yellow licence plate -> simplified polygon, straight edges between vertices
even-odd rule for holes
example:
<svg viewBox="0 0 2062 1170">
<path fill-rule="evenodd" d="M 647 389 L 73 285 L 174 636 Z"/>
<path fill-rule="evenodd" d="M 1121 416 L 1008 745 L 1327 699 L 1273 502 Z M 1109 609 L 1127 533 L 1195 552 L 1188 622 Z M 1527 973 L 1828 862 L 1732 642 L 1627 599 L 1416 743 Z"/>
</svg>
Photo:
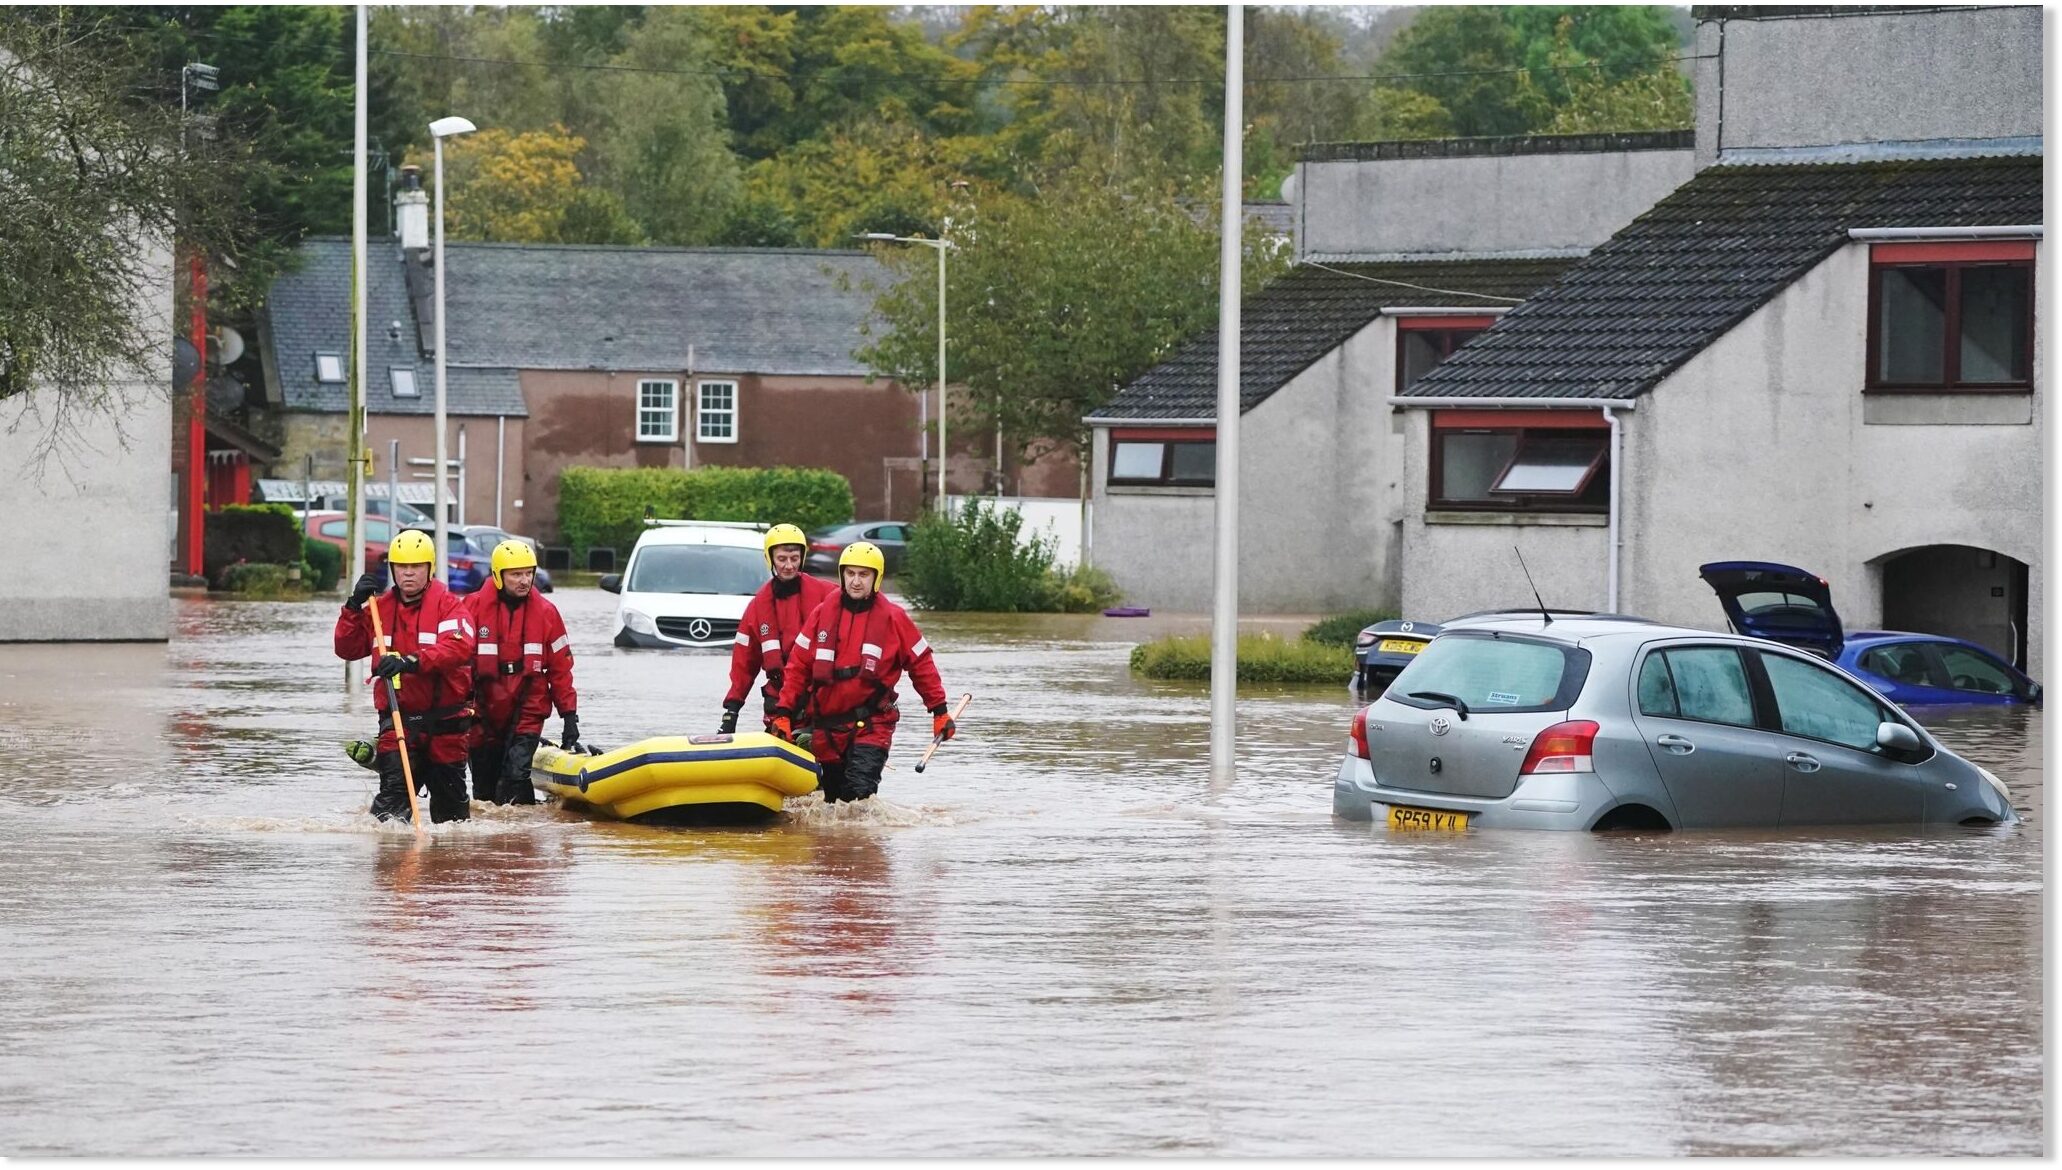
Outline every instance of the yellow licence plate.
<svg viewBox="0 0 2062 1170">
<path fill-rule="evenodd" d="M 1465 830 L 1468 826 L 1471 813 L 1426 809 L 1389 805 L 1388 825 L 1391 830 L 1445 830 L 1450 831 Z"/>
<path fill-rule="evenodd" d="M 1391 653 L 1415 654 L 1422 650 L 1426 643 L 1414 640 L 1400 639 L 1388 639 L 1380 642 L 1377 648 L 1378 652 Z"/>
</svg>

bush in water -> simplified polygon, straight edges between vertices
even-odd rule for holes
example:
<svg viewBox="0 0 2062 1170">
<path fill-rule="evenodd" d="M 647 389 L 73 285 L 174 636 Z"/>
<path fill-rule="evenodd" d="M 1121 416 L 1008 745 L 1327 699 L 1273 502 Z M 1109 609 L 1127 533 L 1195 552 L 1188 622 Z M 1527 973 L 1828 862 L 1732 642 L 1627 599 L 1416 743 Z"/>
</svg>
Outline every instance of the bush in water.
<svg viewBox="0 0 2062 1170">
<path fill-rule="evenodd" d="M 305 595 L 304 583 L 308 576 L 308 567 L 298 562 L 292 567 L 278 564 L 245 562 L 227 566 L 222 573 L 224 589 L 251 599 L 297 598 Z M 292 575 L 299 569 L 298 579 Z"/>
<path fill-rule="evenodd" d="M 1352 647 L 1359 632 L 1367 626 L 1377 622 L 1396 619 L 1399 615 L 1387 610 L 1362 609 L 1324 618 L 1308 627 L 1301 635 L 1303 640 L 1330 645 Z"/>
<path fill-rule="evenodd" d="M 1352 649 L 1299 639 L 1288 640 L 1264 633 L 1239 635 L 1236 674 L 1239 682 L 1301 683 L 1341 684 L 1353 671 Z M 1129 659 L 1132 670 L 1153 679 L 1208 681 L 1210 674 L 1211 641 L 1208 635 L 1167 636 L 1135 647 Z"/>
<path fill-rule="evenodd" d="M 266 563 L 280 566 L 297 565 L 302 559 L 302 537 L 290 507 L 283 504 L 228 505 L 208 513 L 204 527 L 203 571 L 210 583 L 224 588 L 224 571 L 240 562 Z"/>
<path fill-rule="evenodd" d="M 808 531 L 849 522 L 855 513 L 850 481 L 830 470 L 805 468 L 741 468 L 710 466 L 689 470 L 664 468 L 642 469 L 566 468 L 560 479 L 559 525 L 562 541 L 573 548 L 576 563 L 584 563 L 589 548 L 612 547 L 625 559 L 642 531 L 647 506 L 657 518 L 796 524 Z"/>
<path fill-rule="evenodd" d="M 304 537 L 302 543 L 302 558 L 307 568 L 304 577 L 310 589 L 319 592 L 327 592 L 335 589 L 343 572 L 343 550 L 324 541 Z"/>
<path fill-rule="evenodd" d="M 1049 604 L 1048 578 L 1054 559 L 1054 540 L 1036 537 L 1020 541 L 1022 514 L 974 498 L 949 517 L 930 512 L 919 519 L 911 535 L 897 589 L 918 606 L 926 609 L 995 612 L 1047 611 Z"/>
<path fill-rule="evenodd" d="M 1121 597 L 1108 575 L 1090 566 L 1054 568 L 1054 537 L 1023 537 L 1021 512 L 972 499 L 951 518 L 927 513 L 914 527 L 903 568 L 896 579 L 895 588 L 920 608 L 980 612 L 1091 612 L 1115 603 Z"/>
</svg>

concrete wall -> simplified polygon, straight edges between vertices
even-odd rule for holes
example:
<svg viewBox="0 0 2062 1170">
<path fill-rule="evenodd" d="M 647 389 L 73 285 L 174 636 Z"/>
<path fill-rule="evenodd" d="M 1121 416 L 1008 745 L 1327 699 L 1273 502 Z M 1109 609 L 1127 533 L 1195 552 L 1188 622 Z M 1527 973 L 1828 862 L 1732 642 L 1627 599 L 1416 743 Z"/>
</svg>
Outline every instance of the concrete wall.
<svg viewBox="0 0 2062 1170">
<path fill-rule="evenodd" d="M 1868 249 L 1845 247 L 1641 398 L 1624 420 L 1621 610 L 1653 619 L 1719 629 L 1725 622 L 1715 598 L 1697 575 L 1698 564 L 1720 559 L 1763 559 L 1799 565 L 1825 576 L 1848 628 L 1873 628 L 1883 621 L 1883 563 L 1904 550 L 1947 544 L 1992 550 L 2031 565 L 2028 585 L 2030 664 L 2041 676 L 2043 625 L 2042 394 L 2022 398 L 2024 422 L 1985 422 L 1985 403 L 1936 395 L 1927 424 L 1870 423 L 1864 395 Z M 1437 620 L 1471 609 L 1530 601 L 1510 546 L 1520 546 L 1549 604 L 1600 609 L 1607 598 L 1605 529 L 1426 524 L 1424 512 L 1428 418 L 1414 410 L 1406 461 L 1404 609 L 1408 616 Z M 2045 343 L 2036 331 L 2036 386 L 2044 385 Z"/>
<path fill-rule="evenodd" d="M 1395 544 L 1396 483 L 1402 440 L 1393 430 L 1399 419 L 1385 403 L 1394 386 L 1395 321 L 1380 317 L 1241 418 L 1240 610 L 1249 613 L 1319 613 L 1366 607 L 1393 607 L 1397 599 Z M 1113 575 L 1128 603 L 1178 611 L 1208 611 L 1213 594 L 1214 491 L 1201 488 L 1108 486 L 1108 429 L 1097 427 L 1094 460 L 1093 563 Z"/>
<path fill-rule="evenodd" d="M 1698 25 L 1696 72 L 1698 164 L 1709 165 L 1721 149 L 1813 146 L 1850 143 L 2015 137 L 2042 134 L 2043 9 L 2027 7 L 1835 16 L 1794 19 L 1706 21 Z"/>
<path fill-rule="evenodd" d="M 903 518 L 918 512 L 917 473 L 913 465 L 918 450 L 917 399 L 892 382 L 869 383 L 858 377 L 790 377 L 704 373 L 690 378 L 678 371 L 637 372 L 522 370 L 519 377 L 531 416 L 521 473 L 526 531 L 550 543 L 557 540 L 558 480 L 565 467 L 797 466 L 830 468 L 851 480 L 859 516 Z M 666 378 L 680 382 L 679 438 L 669 443 L 638 442 L 635 436 L 637 383 L 644 378 Z M 705 442 L 694 439 L 696 384 L 710 379 L 738 382 L 737 442 Z M 949 435 L 955 453 L 949 485 L 958 491 L 979 489 L 983 471 L 958 458 L 978 437 Z"/>
<path fill-rule="evenodd" d="M 135 309 L 161 357 L 131 380 L 109 387 L 117 403 L 112 414 L 74 412 L 68 420 L 76 429 L 57 442 L 50 458 L 38 466 L 33 459 L 49 433 L 54 401 L 48 389 L 37 389 L 0 403 L 0 466 L 7 469 L 6 513 L 9 554 L 0 560 L 0 641 L 165 641 L 169 634 L 170 519 L 174 505 L 170 472 L 172 292 L 169 249 L 155 248 L 155 268 L 163 274 Z"/>
<path fill-rule="evenodd" d="M 304 456 L 314 454 L 314 477 L 340 480 L 346 478 L 348 416 L 334 413 L 291 412 L 284 415 L 284 438 L 281 457 L 271 467 L 280 478 L 299 479 L 305 471 Z M 491 416 L 447 415 L 447 457 L 459 459 L 459 428 L 464 426 L 466 439 L 465 520 L 471 524 L 495 523 L 495 469 L 498 418 Z M 389 442 L 399 440 L 402 483 L 427 483 L 414 477 L 428 468 L 409 466 L 409 458 L 434 458 L 434 416 L 406 414 L 370 414 L 367 421 L 367 445 L 373 459 L 372 479 L 383 484 L 388 475 Z M 501 525 L 515 534 L 534 535 L 529 526 L 522 474 L 527 419 L 509 418 L 501 445 L 503 460 Z"/>
<path fill-rule="evenodd" d="M 1302 163 L 1298 171 L 1301 254 L 1496 252 L 1591 249 L 1692 176 L 1692 151 L 1682 149 L 1366 161 L 1341 160 Z"/>
</svg>

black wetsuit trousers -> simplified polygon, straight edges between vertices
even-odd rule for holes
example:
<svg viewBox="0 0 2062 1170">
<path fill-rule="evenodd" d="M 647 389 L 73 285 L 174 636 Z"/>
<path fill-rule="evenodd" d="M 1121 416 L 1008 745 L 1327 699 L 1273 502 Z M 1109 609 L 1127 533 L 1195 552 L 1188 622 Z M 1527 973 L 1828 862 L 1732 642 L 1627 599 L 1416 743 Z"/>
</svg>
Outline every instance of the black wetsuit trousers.
<svg viewBox="0 0 2062 1170">
<path fill-rule="evenodd" d="M 537 734 L 517 734 L 504 743 L 488 740 L 471 749 L 469 753 L 474 799 L 504 805 L 528 805 L 537 803 L 530 773 L 533 757 L 542 740 Z"/>
</svg>

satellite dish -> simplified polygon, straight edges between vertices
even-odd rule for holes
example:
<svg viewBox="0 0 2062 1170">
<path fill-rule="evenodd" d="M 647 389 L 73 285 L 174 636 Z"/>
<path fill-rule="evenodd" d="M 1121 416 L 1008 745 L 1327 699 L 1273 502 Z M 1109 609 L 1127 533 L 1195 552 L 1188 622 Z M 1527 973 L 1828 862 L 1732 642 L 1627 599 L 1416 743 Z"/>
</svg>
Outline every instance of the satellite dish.
<svg viewBox="0 0 2062 1170">
<path fill-rule="evenodd" d="M 199 353 L 190 341 L 183 336 L 177 336 L 174 340 L 172 384 L 175 389 L 188 387 L 200 369 L 201 363 Z"/>
<path fill-rule="evenodd" d="M 212 338 L 215 350 L 215 359 L 220 366 L 227 366 L 237 361 L 245 353 L 245 342 L 238 330 L 225 325 L 218 327 Z"/>
<path fill-rule="evenodd" d="M 219 375 L 206 382 L 206 399 L 210 413 L 227 414 L 245 406 L 246 394 L 244 384 L 233 376 Z"/>
</svg>

